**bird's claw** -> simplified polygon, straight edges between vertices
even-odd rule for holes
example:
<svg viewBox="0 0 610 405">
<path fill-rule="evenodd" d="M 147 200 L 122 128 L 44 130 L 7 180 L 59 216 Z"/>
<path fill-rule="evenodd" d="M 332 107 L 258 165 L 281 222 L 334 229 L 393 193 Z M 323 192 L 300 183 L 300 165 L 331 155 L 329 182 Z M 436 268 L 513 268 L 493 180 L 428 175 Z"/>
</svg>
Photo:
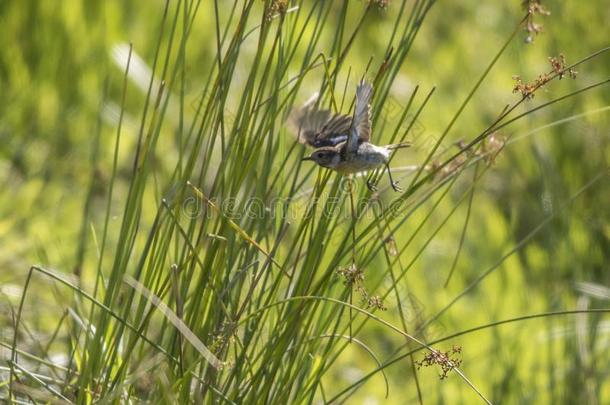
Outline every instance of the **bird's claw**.
<svg viewBox="0 0 610 405">
<path fill-rule="evenodd" d="M 399 188 L 398 182 L 394 182 L 394 181 L 390 183 L 392 187 L 395 192 L 402 192 L 403 190 L 400 186 Z"/>
<path fill-rule="evenodd" d="M 372 192 L 376 192 L 378 189 L 375 184 L 371 180 L 367 180 L 366 184 L 368 189 Z"/>
</svg>

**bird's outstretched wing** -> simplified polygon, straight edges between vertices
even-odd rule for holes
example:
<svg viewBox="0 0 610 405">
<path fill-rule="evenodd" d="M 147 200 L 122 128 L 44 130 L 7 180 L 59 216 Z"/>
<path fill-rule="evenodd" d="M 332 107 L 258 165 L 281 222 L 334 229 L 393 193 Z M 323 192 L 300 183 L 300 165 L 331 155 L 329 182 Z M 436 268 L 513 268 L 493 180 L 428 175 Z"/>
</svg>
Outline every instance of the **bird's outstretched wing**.
<svg viewBox="0 0 610 405">
<path fill-rule="evenodd" d="M 317 94 L 312 97 L 301 109 L 293 110 L 288 119 L 294 133 L 298 135 L 299 142 L 315 148 L 326 146 L 335 146 L 346 141 L 355 153 L 360 142 L 369 141 L 371 129 L 369 105 L 372 92 L 372 86 L 363 80 L 357 88 L 356 101 L 356 109 L 353 117 L 348 115 L 333 113 L 328 110 L 319 110 L 314 107 L 317 98 Z M 355 136 L 355 141 L 350 141 L 350 138 Z"/>
<path fill-rule="evenodd" d="M 315 148 L 326 146 L 335 146 L 347 140 L 353 117 L 340 114 L 333 114 L 328 110 L 314 110 L 306 107 L 291 115 L 291 124 L 294 132 L 298 134 L 298 138 L 299 142 Z"/>
<path fill-rule="evenodd" d="M 356 92 L 356 104 L 353 117 L 352 124 L 350 128 L 346 146 L 346 153 L 357 153 L 359 142 L 368 142 L 370 138 L 371 127 L 370 114 L 370 100 L 372 95 L 373 89 L 371 85 L 363 80 L 362 80 L 358 86 Z"/>
</svg>

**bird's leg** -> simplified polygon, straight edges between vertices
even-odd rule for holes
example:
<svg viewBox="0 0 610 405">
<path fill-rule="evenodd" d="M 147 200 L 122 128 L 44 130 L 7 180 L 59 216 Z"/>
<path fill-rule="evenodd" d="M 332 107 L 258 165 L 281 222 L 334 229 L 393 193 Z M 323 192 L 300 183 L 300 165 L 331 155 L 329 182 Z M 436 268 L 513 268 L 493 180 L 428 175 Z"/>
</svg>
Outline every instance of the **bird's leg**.
<svg viewBox="0 0 610 405">
<path fill-rule="evenodd" d="M 367 188 L 372 192 L 376 192 L 377 190 L 377 188 L 375 184 L 375 171 L 372 171 L 370 175 L 368 177 L 366 181 Z"/>
<path fill-rule="evenodd" d="M 385 165 L 390 179 L 391 185 L 394 191 L 398 192 L 402 192 L 403 190 L 398 186 L 398 182 L 394 182 L 392 177 L 390 168 L 388 164 L 386 162 L 386 165 Z"/>
</svg>

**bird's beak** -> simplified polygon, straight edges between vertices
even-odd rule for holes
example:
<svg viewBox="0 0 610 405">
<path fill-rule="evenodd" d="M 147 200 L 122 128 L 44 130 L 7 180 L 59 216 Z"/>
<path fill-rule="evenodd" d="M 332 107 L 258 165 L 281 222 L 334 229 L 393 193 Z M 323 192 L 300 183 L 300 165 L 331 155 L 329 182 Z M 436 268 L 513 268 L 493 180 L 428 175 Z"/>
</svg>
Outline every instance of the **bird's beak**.
<svg viewBox="0 0 610 405">
<path fill-rule="evenodd" d="M 303 161 L 311 161 L 314 159 L 310 156 L 308 156 L 301 159 Z"/>
</svg>

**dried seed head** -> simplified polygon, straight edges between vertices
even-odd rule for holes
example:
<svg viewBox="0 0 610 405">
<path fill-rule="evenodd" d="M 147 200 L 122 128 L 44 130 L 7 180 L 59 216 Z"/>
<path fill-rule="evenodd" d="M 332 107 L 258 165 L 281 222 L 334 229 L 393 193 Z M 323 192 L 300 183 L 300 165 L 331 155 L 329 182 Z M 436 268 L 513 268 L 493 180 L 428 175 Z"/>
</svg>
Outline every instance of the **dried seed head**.
<svg viewBox="0 0 610 405">
<path fill-rule="evenodd" d="M 532 43 L 535 36 L 542 32 L 543 28 L 542 24 L 537 23 L 533 20 L 535 16 L 547 16 L 551 13 L 541 4 L 542 0 L 522 0 L 522 6 L 527 12 L 526 23 L 525 30 L 529 33 L 525 39 L 525 43 Z"/>
<path fill-rule="evenodd" d="M 377 7 L 380 9 L 387 9 L 388 6 L 390 2 L 389 0 L 369 0 L 369 4 Z"/>
<path fill-rule="evenodd" d="M 441 372 L 439 376 L 441 380 L 447 378 L 448 373 L 455 368 L 459 367 L 462 361 L 457 355 L 461 354 L 462 348 L 459 346 L 453 346 L 453 348 L 446 352 L 443 352 L 432 349 L 433 350 L 420 361 L 414 361 L 418 369 L 422 367 L 428 367 L 436 364 L 441 367 Z"/>
<path fill-rule="evenodd" d="M 274 18 L 279 15 L 281 16 L 285 15 L 286 11 L 288 10 L 289 0 L 273 0 L 270 5 L 265 14 L 265 20 L 268 22 Z"/>
<path fill-rule="evenodd" d="M 528 83 L 523 82 L 520 76 L 514 74 L 513 78 L 516 82 L 513 88 L 513 93 L 520 93 L 525 98 L 530 99 L 534 97 L 534 93 L 539 89 L 555 78 L 557 77 L 561 79 L 567 74 L 574 79 L 578 73 L 572 68 L 567 66 L 564 55 L 562 53 L 557 57 L 549 57 L 549 61 L 551 65 L 551 71 L 539 75 L 535 81 Z"/>
</svg>

